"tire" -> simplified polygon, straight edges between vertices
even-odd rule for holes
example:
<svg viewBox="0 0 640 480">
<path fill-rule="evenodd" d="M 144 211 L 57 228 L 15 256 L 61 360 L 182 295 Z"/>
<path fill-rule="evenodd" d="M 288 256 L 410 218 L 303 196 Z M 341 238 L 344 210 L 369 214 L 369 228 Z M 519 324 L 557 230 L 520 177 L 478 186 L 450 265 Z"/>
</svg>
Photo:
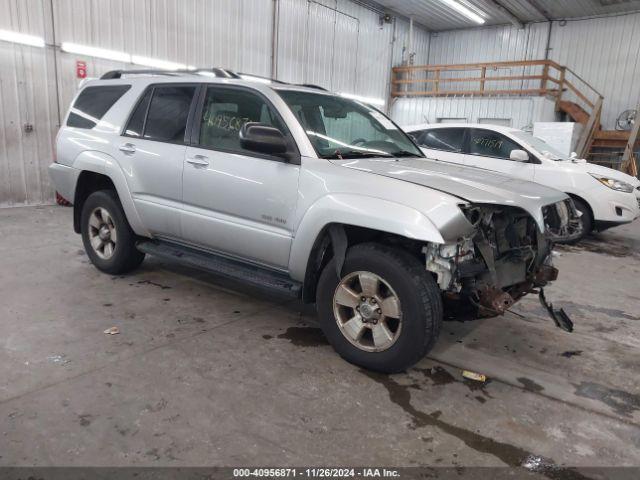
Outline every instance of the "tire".
<svg viewBox="0 0 640 480">
<path fill-rule="evenodd" d="M 592 214 L 590 209 L 588 205 L 583 201 L 574 197 L 572 197 L 574 203 L 577 210 L 582 214 L 580 218 L 583 226 L 583 231 L 580 237 L 569 243 L 577 243 L 585 237 L 592 232 L 594 226 L 594 222 Z"/>
<path fill-rule="evenodd" d="M 386 373 L 402 372 L 423 358 L 436 342 L 442 325 L 443 311 L 441 293 L 435 281 L 418 260 L 402 250 L 373 243 L 355 245 L 347 251 L 340 281 L 336 274 L 335 258 L 327 264 L 320 277 L 317 290 L 317 309 L 322 330 L 334 349 L 347 361 L 370 370 Z M 381 307 L 378 311 L 393 312 L 393 304 L 388 298 L 395 297 L 399 303 L 399 320 L 377 313 L 379 318 L 365 319 L 371 309 L 365 306 L 370 300 L 361 284 L 361 278 L 370 284 L 371 274 L 379 279 L 379 300 L 375 304 Z M 374 331 L 381 323 L 387 325 L 387 331 L 395 337 L 389 344 L 381 342 L 377 345 L 374 339 Z M 363 329 L 371 331 L 362 333 L 359 340 L 354 340 L 353 329 L 360 329 L 359 320 L 366 323 Z M 347 286 L 353 292 L 343 295 L 342 286 Z M 354 323 L 348 325 L 343 321 L 354 315 Z M 357 307 L 345 306 L 345 303 L 357 303 Z M 378 333 L 378 339 L 387 337 Z M 362 302 L 362 298 L 367 298 L 367 302 Z M 352 293 L 358 294 L 355 299 Z"/>
<path fill-rule="evenodd" d="M 93 193 L 86 199 L 81 212 L 81 234 L 85 250 L 91 262 L 101 271 L 111 274 L 121 274 L 129 272 L 139 266 L 146 255 L 135 248 L 136 237 L 127 220 L 116 193 L 111 190 L 101 190 Z"/>
</svg>

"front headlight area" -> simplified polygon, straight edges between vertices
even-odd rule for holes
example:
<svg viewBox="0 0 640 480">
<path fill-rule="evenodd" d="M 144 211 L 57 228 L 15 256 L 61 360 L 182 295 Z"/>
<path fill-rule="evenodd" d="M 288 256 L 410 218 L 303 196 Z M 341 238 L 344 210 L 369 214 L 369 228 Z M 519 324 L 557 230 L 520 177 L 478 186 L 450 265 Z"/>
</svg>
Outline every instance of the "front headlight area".
<svg viewBox="0 0 640 480">
<path fill-rule="evenodd" d="M 458 300 L 476 307 L 479 313 L 486 316 L 502 314 L 520 298 L 530 292 L 534 287 L 541 286 L 556 278 L 558 272 L 550 263 L 551 241 L 540 233 L 534 219 L 523 210 L 515 207 L 488 205 L 461 205 L 460 207 L 468 221 L 474 228 L 472 233 L 459 237 L 456 241 L 442 244 L 427 244 L 423 249 L 426 269 L 435 275 L 436 280 L 446 299 Z"/>
<path fill-rule="evenodd" d="M 632 193 L 634 190 L 634 186 L 626 182 L 618 180 L 605 176 L 597 174 L 590 173 L 591 176 L 603 185 L 613 190 L 626 193 Z"/>
</svg>

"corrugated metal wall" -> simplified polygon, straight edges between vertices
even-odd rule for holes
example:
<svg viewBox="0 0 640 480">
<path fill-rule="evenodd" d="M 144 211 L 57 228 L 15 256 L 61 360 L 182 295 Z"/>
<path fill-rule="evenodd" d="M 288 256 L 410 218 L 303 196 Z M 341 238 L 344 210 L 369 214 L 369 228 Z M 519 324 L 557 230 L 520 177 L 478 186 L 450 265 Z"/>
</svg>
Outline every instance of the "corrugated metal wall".
<svg viewBox="0 0 640 480">
<path fill-rule="evenodd" d="M 550 38 L 548 22 L 529 24 L 522 30 L 512 26 L 502 26 L 432 33 L 427 64 L 447 64 L 495 61 L 544 59 L 547 42 L 549 38 L 549 58 L 570 68 L 604 96 L 602 123 L 604 129 L 614 129 L 617 116 L 625 109 L 635 109 L 640 101 L 640 55 L 640 12 L 590 19 L 575 19 L 564 22 L 552 21 Z M 393 105 L 392 116 L 398 120 L 421 121 L 423 117 L 431 118 L 437 113 L 448 108 L 468 118 L 476 118 L 477 108 L 485 103 L 478 101 L 462 101 L 458 99 L 400 99 Z M 505 100 L 488 102 L 488 108 L 496 110 L 488 113 L 497 118 L 504 113 Z M 522 102 L 513 99 L 514 124 L 520 123 L 520 114 Z M 539 74 L 540 70 L 528 72 L 526 68 L 510 70 L 510 75 Z M 465 83 L 461 82 L 450 89 L 465 89 Z M 510 85 L 504 82 L 505 89 Z"/>
<path fill-rule="evenodd" d="M 402 61 L 402 48 L 394 48 L 399 42 L 407 46 L 408 21 L 399 19 L 391 23 L 380 23 L 380 12 L 349 0 L 184 0 L 0 0 L 0 29 L 35 35 L 46 38 L 47 48 L 23 46 L 0 41 L 0 206 L 49 203 L 54 199 L 46 168 L 52 160 L 52 147 L 59 122 L 77 89 L 75 62 L 80 59 L 86 62 L 89 77 L 96 77 L 111 69 L 133 67 L 132 65 L 62 52 L 59 47 L 63 41 L 196 66 L 219 66 L 243 72 L 269 76 L 275 73 L 282 80 L 303 83 L 314 83 L 336 91 L 386 99 L 390 80 L 389 67 Z M 429 34 L 416 25 L 414 29 L 415 62 L 424 63 L 427 58 Z M 275 23 L 277 42 L 273 46 L 274 8 L 278 11 Z M 25 124 L 33 124 L 34 130 L 27 134 Z"/>
<path fill-rule="evenodd" d="M 517 128 L 526 129 L 532 127 L 533 121 L 555 121 L 554 102 L 539 97 L 519 98 L 473 98 L 467 97 L 441 98 L 399 99 L 395 102 L 392 110 L 394 119 L 399 125 L 404 126 L 426 123 L 436 123 L 455 120 L 460 122 L 483 123 L 497 123 Z"/>
<path fill-rule="evenodd" d="M 640 102 L 640 17 L 640 13 L 607 17 L 576 21 L 568 21 L 563 27 L 556 21 L 552 27 L 550 58 L 561 64 L 569 67 L 589 83 L 604 96 L 602 122 L 604 128 L 614 129 L 617 116 L 624 110 L 636 108 Z"/>
<path fill-rule="evenodd" d="M 46 169 L 51 161 L 51 149 L 57 128 L 57 110 L 55 84 L 55 69 L 53 58 L 47 49 L 19 45 L 0 41 L 0 206 L 49 203 L 54 199 Z M 0 28 L 44 37 L 50 35 L 42 2 L 30 2 L 11 0 L 0 0 Z"/>
</svg>

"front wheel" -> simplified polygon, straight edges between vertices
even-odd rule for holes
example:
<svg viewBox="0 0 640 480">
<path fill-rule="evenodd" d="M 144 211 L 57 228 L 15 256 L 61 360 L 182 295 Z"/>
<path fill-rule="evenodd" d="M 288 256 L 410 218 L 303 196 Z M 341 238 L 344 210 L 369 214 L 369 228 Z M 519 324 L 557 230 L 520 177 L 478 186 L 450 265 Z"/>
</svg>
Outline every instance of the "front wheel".
<svg viewBox="0 0 640 480">
<path fill-rule="evenodd" d="M 440 290 L 432 277 L 418 260 L 404 251 L 378 244 L 368 243 L 354 246 L 348 250 L 340 278 L 336 272 L 335 260 L 331 260 L 322 272 L 317 288 L 317 305 L 320 322 L 324 333 L 336 351 L 349 362 L 371 370 L 388 373 L 403 371 L 418 361 L 431 349 L 438 337 L 443 317 Z"/>
<path fill-rule="evenodd" d="M 93 264 L 101 271 L 112 274 L 120 274 L 128 272 L 140 265 L 144 258 L 144 254 L 136 249 L 134 233 L 129 225 L 116 193 L 110 190 L 101 190 L 93 193 L 87 198 L 83 206 L 81 216 L 81 233 L 85 250 Z"/>
</svg>

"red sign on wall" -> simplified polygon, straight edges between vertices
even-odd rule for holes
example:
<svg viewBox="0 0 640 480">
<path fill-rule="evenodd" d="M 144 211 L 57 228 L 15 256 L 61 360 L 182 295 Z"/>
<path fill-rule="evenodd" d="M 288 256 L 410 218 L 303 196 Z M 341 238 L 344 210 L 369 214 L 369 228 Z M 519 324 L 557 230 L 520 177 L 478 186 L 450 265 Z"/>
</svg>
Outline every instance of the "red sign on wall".
<svg viewBox="0 0 640 480">
<path fill-rule="evenodd" d="M 76 61 L 76 75 L 78 79 L 83 79 L 87 77 L 87 69 L 86 62 L 82 61 Z"/>
</svg>

